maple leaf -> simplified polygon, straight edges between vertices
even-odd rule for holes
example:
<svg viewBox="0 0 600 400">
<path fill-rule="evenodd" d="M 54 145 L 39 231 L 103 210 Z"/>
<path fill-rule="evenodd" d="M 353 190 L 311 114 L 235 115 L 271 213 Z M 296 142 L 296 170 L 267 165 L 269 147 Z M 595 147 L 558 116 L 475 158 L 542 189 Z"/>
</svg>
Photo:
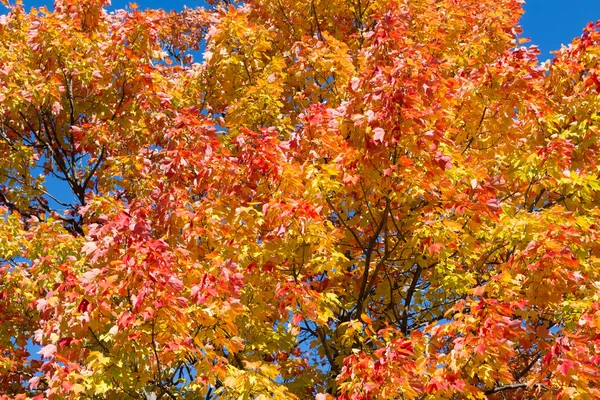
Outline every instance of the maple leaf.
<svg viewBox="0 0 600 400">
<path fill-rule="evenodd" d="M 36 354 L 41 354 L 43 358 L 50 358 L 54 355 L 57 350 L 57 346 L 53 344 L 49 344 L 41 348 L 41 350 Z"/>
<path fill-rule="evenodd" d="M 100 269 L 96 268 L 93 269 L 83 274 L 81 278 L 80 279 L 82 283 L 87 284 L 88 284 L 94 281 L 102 272 Z"/>
<path fill-rule="evenodd" d="M 385 131 L 381 128 L 376 128 L 374 129 L 373 130 L 373 140 L 380 143 L 383 142 L 384 137 L 385 135 Z"/>
<path fill-rule="evenodd" d="M 575 369 L 575 363 L 571 360 L 565 360 L 561 362 L 560 362 L 557 368 L 558 372 L 565 376 L 568 376 L 571 370 Z"/>
<path fill-rule="evenodd" d="M 82 248 L 82 251 L 88 255 L 92 254 L 93 253 L 97 250 L 97 246 L 95 242 L 86 242 Z"/>
</svg>

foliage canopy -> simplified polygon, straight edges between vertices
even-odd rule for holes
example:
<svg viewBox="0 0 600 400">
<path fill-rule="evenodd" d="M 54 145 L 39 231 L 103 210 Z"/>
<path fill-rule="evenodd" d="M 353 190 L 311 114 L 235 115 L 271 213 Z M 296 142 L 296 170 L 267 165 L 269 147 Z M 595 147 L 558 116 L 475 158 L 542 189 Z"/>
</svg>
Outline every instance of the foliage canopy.
<svg viewBox="0 0 600 400">
<path fill-rule="evenodd" d="M 10 5 L 0 27 L 0 398 L 139 399 L 150 393 L 165 399 L 479 399 L 483 398 L 600 399 L 600 190 L 599 173 L 600 77 L 600 24 L 590 24 L 579 39 L 558 51 L 553 61 L 539 65 L 536 47 L 520 47 L 518 20 L 523 11 L 521 0 L 257 0 L 216 2 L 209 8 L 170 13 L 158 10 L 106 12 L 107 0 L 56 0 L 53 11 Z M 193 62 L 193 54 L 204 50 L 202 63 Z"/>
</svg>

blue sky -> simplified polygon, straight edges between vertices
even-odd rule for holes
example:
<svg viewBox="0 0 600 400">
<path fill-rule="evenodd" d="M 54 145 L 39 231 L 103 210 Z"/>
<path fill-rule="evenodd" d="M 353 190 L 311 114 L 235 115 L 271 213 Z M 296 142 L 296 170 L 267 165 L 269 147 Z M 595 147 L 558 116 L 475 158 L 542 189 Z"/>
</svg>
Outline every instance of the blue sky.
<svg viewBox="0 0 600 400">
<path fill-rule="evenodd" d="M 525 5 L 525 14 L 520 22 L 524 29 L 523 36 L 531 38 L 531 44 L 539 45 L 541 52 L 540 61 L 551 58 L 550 51 L 559 49 L 561 45 L 570 43 L 574 37 L 580 36 L 584 27 L 590 22 L 600 20 L 600 0 L 528 0 Z"/>
</svg>

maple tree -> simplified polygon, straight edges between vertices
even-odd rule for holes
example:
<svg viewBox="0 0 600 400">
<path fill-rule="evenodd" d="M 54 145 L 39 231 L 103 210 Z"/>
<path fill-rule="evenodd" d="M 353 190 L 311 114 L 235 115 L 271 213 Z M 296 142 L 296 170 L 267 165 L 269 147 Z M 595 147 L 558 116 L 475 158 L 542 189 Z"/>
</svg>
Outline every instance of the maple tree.
<svg viewBox="0 0 600 400">
<path fill-rule="evenodd" d="M 0 399 L 85 398 L 296 399 L 592 399 L 600 397 L 600 184 L 599 179 L 600 23 L 587 25 L 582 36 L 557 52 L 552 62 L 538 63 L 536 46 L 520 47 L 521 0 L 279 0 L 215 1 L 208 7 L 168 13 L 160 10 L 107 11 L 108 0 L 56 0 L 52 11 L 5 3 L 9 9 L 0 22 Z"/>
</svg>

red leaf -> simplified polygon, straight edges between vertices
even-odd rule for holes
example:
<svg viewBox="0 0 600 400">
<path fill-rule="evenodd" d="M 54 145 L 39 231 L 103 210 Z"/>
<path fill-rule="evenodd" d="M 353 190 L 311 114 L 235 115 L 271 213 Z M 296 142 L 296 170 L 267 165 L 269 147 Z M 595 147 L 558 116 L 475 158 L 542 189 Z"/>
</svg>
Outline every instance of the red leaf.
<svg viewBox="0 0 600 400">
<path fill-rule="evenodd" d="M 184 285 L 182 281 L 177 278 L 173 276 L 171 276 L 168 281 L 168 283 L 175 291 L 179 293 L 183 289 Z"/>
<path fill-rule="evenodd" d="M 485 350 L 486 348 L 484 344 L 479 344 L 475 349 L 475 353 L 482 355 L 482 356 L 485 355 Z"/>
<path fill-rule="evenodd" d="M 128 327 L 134 319 L 134 317 L 131 313 L 127 312 L 124 312 L 120 317 L 117 322 L 117 326 L 118 325 L 120 329 L 124 329 Z"/>
<path fill-rule="evenodd" d="M 302 321 L 303 317 L 301 314 L 294 314 L 292 321 L 294 325 L 298 326 L 301 321 Z"/>
<path fill-rule="evenodd" d="M 80 279 L 81 283 L 88 284 L 94 281 L 97 276 L 102 272 L 100 269 L 95 268 L 83 274 L 83 275 Z"/>
<path fill-rule="evenodd" d="M 41 354 L 43 358 L 48 358 L 52 357 L 55 353 L 57 349 L 57 347 L 53 344 L 49 344 L 45 346 L 36 354 Z"/>
<path fill-rule="evenodd" d="M 35 389 L 39 385 L 41 378 L 40 376 L 35 376 L 29 380 L 29 385 L 31 389 Z"/>
<path fill-rule="evenodd" d="M 487 207 L 494 211 L 496 211 L 500 209 L 500 204 L 498 200 L 496 199 L 489 199 L 486 203 Z"/>
<path fill-rule="evenodd" d="M 446 246 L 442 243 L 435 243 L 429 246 L 429 248 L 430 252 L 433 254 L 439 254 L 442 248 L 443 248 Z"/>
<path fill-rule="evenodd" d="M 476 287 L 473 290 L 473 295 L 475 296 L 482 297 L 485 291 L 485 285 L 480 286 Z"/>
<path fill-rule="evenodd" d="M 96 243 L 94 242 L 86 242 L 82 248 L 82 251 L 87 255 L 89 255 L 96 251 L 97 247 Z"/>
<path fill-rule="evenodd" d="M 373 135 L 374 133 L 373 140 L 376 142 L 382 143 L 384 138 L 385 132 L 382 128 L 377 128 L 373 129 Z"/>
<path fill-rule="evenodd" d="M 571 360 L 565 360 L 561 363 L 560 363 L 557 369 L 558 372 L 565 376 L 568 376 L 570 369 L 571 371 L 574 367 L 574 362 Z"/>
</svg>

